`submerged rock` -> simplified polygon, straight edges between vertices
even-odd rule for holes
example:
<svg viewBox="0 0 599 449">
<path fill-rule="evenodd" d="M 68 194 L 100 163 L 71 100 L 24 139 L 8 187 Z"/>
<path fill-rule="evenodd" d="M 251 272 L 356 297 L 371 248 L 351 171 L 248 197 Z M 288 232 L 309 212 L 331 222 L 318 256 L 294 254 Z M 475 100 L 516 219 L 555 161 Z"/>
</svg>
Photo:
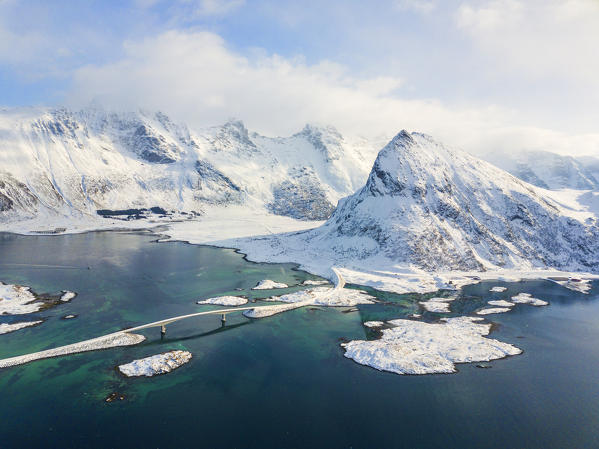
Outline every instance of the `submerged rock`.
<svg viewBox="0 0 599 449">
<path fill-rule="evenodd" d="M 119 400 L 119 401 L 123 401 L 125 398 L 125 396 L 124 395 L 117 392 L 114 392 L 110 394 L 105 398 L 105 402 L 109 403 L 112 402 Z"/>
<path fill-rule="evenodd" d="M 126 364 L 118 366 L 118 370 L 124 375 L 128 377 L 146 376 L 147 377 L 168 373 L 189 362 L 193 356 L 189 351 L 175 350 L 136 360 Z"/>
</svg>

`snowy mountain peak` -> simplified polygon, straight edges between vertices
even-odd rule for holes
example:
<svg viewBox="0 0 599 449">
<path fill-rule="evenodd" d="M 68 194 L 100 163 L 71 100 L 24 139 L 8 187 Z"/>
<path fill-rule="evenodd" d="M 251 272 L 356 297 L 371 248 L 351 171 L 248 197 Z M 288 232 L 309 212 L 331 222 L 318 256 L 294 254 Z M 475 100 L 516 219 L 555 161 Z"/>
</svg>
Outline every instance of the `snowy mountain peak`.
<svg viewBox="0 0 599 449">
<path fill-rule="evenodd" d="M 242 121 L 237 119 L 231 119 L 222 126 L 217 133 L 217 140 L 220 141 L 220 146 L 224 149 L 227 147 L 239 145 L 251 150 L 255 150 L 256 146 L 250 137 L 248 130 Z"/>
<path fill-rule="evenodd" d="M 383 254 L 394 262 L 407 263 L 431 270 L 478 270 L 496 267 L 545 267 L 599 270 L 599 229 L 594 222 L 583 223 L 570 216 L 542 192 L 499 169 L 464 152 L 446 147 L 426 135 L 401 131 L 380 152 L 364 187 L 340 203 L 333 215 L 318 233 L 322 233 L 344 252 L 350 251 L 362 258 Z"/>
<path fill-rule="evenodd" d="M 293 136 L 304 139 L 307 141 L 322 154 L 327 162 L 339 160 L 343 154 L 342 146 L 343 142 L 343 136 L 339 133 L 337 129 L 332 126 L 319 126 L 311 124 L 306 124 L 304 128 L 298 133 Z"/>
</svg>

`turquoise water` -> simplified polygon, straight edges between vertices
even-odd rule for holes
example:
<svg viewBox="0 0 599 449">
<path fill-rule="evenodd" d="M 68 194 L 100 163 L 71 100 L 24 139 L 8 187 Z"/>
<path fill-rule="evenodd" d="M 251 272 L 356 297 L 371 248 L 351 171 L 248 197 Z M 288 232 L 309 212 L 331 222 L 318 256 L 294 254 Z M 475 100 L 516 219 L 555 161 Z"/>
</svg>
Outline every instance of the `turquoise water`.
<svg viewBox="0 0 599 449">
<path fill-rule="evenodd" d="M 374 333 L 361 325 L 364 320 L 400 318 L 416 311 L 419 297 L 376 293 L 382 303 L 360 307 L 358 312 L 329 308 L 303 308 L 261 320 L 248 320 L 239 315 L 228 316 L 227 326 L 221 329 L 218 315 L 188 320 L 169 326 L 167 336 L 161 340 L 158 328 L 143 332 L 149 339 L 140 345 L 41 361 L 0 371 L 0 447 L 164 447 L 251 448 L 324 447 L 331 448 L 432 447 L 519 447 L 536 448 L 599 447 L 599 348 L 599 305 L 597 288 L 586 296 L 547 282 L 485 283 L 467 287 L 451 308 L 457 313 L 470 313 L 487 300 L 505 298 L 522 291 L 550 301 L 551 305 L 540 309 L 520 304 L 510 313 L 489 317 L 498 325 L 491 336 L 523 348 L 523 355 L 491 362 L 492 370 L 462 364 L 455 375 L 403 376 L 379 372 L 345 359 L 339 344 L 344 339 L 373 338 Z M 314 277 L 288 264 L 254 264 L 230 250 L 173 243 L 155 243 L 149 234 L 91 233 L 82 235 L 28 237 L 0 234 L 0 281 L 30 285 L 38 293 L 56 293 L 64 289 L 80 293 L 72 302 L 16 320 L 44 317 L 43 325 L 0 336 L 0 358 L 79 341 L 128 326 L 211 308 L 194 304 L 197 299 L 224 294 L 249 294 L 252 299 L 267 296 L 249 289 L 265 277 L 292 285 Z M 186 349 L 194 354 L 191 362 L 170 374 L 151 378 L 126 379 L 118 374 L 114 366 L 171 349 Z M 104 398 L 114 391 L 126 396 L 123 402 L 104 403 Z M 510 289 L 504 293 L 488 293 L 491 285 L 505 285 Z M 79 315 L 73 320 L 60 319 L 67 314 Z M 425 314 L 428 321 L 439 315 Z M 0 323 L 13 319 L 0 316 Z"/>
</svg>

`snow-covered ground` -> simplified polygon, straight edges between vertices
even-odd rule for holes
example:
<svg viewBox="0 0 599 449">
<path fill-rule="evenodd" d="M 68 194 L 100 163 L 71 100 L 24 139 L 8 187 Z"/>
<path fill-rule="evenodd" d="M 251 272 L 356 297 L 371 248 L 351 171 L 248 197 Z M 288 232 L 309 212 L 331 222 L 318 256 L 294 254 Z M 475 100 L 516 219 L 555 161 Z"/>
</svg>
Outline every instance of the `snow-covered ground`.
<svg viewBox="0 0 599 449">
<path fill-rule="evenodd" d="M 362 304 L 372 304 L 375 298 L 360 290 L 341 288 L 319 287 L 315 287 L 284 295 L 269 298 L 266 300 L 279 301 L 289 303 L 308 303 L 312 305 L 336 307 L 350 307 Z"/>
<path fill-rule="evenodd" d="M 501 313 L 509 312 L 511 309 L 507 307 L 496 307 L 492 308 L 487 308 L 479 310 L 475 313 L 478 315 L 485 315 Z"/>
<path fill-rule="evenodd" d="M 60 299 L 63 302 L 67 302 L 76 297 L 77 295 L 77 293 L 69 291 L 63 291 L 63 293 Z"/>
<path fill-rule="evenodd" d="M 382 321 L 368 321 L 363 323 L 365 327 L 372 328 L 382 327 L 384 324 L 384 322 Z"/>
<path fill-rule="evenodd" d="M 441 297 L 434 297 L 424 301 L 420 301 L 420 303 L 428 312 L 443 313 L 450 313 L 450 304 L 448 304 L 456 298 L 452 297 L 445 298 Z"/>
<path fill-rule="evenodd" d="M 510 344 L 486 337 L 490 332 L 491 324 L 481 323 L 482 318 L 469 317 L 444 318 L 442 323 L 426 323 L 418 321 L 400 319 L 389 321 L 392 328 L 382 330 L 382 339 L 370 341 L 356 340 L 341 344 L 345 351 L 345 356 L 359 363 L 379 370 L 402 374 L 418 374 L 451 373 L 456 371 L 455 364 L 488 361 L 522 353 L 520 349 Z"/>
<path fill-rule="evenodd" d="M 504 300 L 491 300 L 487 302 L 489 303 L 487 304 L 500 307 L 511 307 L 515 304 L 514 303 Z"/>
<path fill-rule="evenodd" d="M 315 242 L 311 246 L 302 239 L 302 231 L 315 228 L 323 222 L 308 222 L 256 212 L 245 211 L 241 208 L 211 209 L 212 216 L 202 217 L 197 220 L 169 224 L 164 241 L 171 240 L 185 241 L 194 244 L 204 244 L 237 249 L 246 255 L 249 260 L 259 262 L 298 263 L 301 269 L 328 279 L 335 279 L 330 267 L 335 266 L 344 277 L 348 283 L 367 286 L 396 293 L 424 293 L 435 292 L 441 289 L 456 289 L 483 281 L 494 281 L 515 282 L 526 280 L 547 279 L 553 277 L 599 279 L 599 275 L 595 274 L 539 268 L 490 269 L 486 271 L 441 270 L 432 272 L 410 265 L 403 265 L 378 254 L 363 259 L 354 257 L 354 253 L 348 247 L 345 253 L 336 254 Z M 244 226 L 246 213 L 252 218 Z"/>
<path fill-rule="evenodd" d="M 200 300 L 195 303 L 202 305 L 212 305 L 233 306 L 237 306 L 245 304 L 248 302 L 247 298 L 236 296 L 222 296 L 218 297 L 210 298 L 204 300 Z"/>
<path fill-rule="evenodd" d="M 119 371 L 124 375 L 128 377 L 144 376 L 148 377 L 168 373 L 189 362 L 193 356 L 189 351 L 175 350 L 136 360 L 129 363 L 118 366 Z"/>
<path fill-rule="evenodd" d="M 32 326 L 34 326 L 42 323 L 43 321 L 39 321 L 17 322 L 19 323 L 5 324 L 7 323 L 0 324 L 0 334 L 4 334 L 16 331 L 17 330 Z"/>
<path fill-rule="evenodd" d="M 290 287 L 286 284 L 273 281 L 273 280 L 266 279 L 261 281 L 256 285 L 256 286 L 251 289 L 254 290 L 263 290 L 276 289 L 286 288 Z"/>
<path fill-rule="evenodd" d="M 338 285 L 336 288 L 324 287 L 320 287 L 310 288 L 296 292 L 279 296 L 274 296 L 263 300 L 266 301 L 274 301 L 287 303 L 278 305 L 257 307 L 256 309 L 248 310 L 243 313 L 246 317 L 253 318 L 262 318 L 298 308 L 311 305 L 333 307 L 352 307 L 361 304 L 371 304 L 375 298 L 359 290 L 342 288 Z"/>
<path fill-rule="evenodd" d="M 36 302 L 36 298 L 29 287 L 17 285 L 7 284 L 0 282 L 0 315 L 4 314 L 15 315 L 26 314 L 39 311 L 44 306 L 43 302 Z"/>
<path fill-rule="evenodd" d="M 512 302 L 519 304 L 528 304 L 534 306 L 544 306 L 548 305 L 548 302 L 537 298 L 532 297 L 532 295 L 527 293 L 519 293 L 518 295 L 511 297 Z"/>
<path fill-rule="evenodd" d="M 549 280 L 571 290 L 586 294 L 590 291 L 591 287 L 591 283 L 590 279 L 582 279 L 578 277 L 574 277 L 566 280 L 562 280 L 550 279 Z"/>
<path fill-rule="evenodd" d="M 315 286 L 316 285 L 325 285 L 329 283 L 329 281 L 323 280 L 313 280 L 307 279 L 309 280 L 305 280 L 301 285 Z"/>
</svg>

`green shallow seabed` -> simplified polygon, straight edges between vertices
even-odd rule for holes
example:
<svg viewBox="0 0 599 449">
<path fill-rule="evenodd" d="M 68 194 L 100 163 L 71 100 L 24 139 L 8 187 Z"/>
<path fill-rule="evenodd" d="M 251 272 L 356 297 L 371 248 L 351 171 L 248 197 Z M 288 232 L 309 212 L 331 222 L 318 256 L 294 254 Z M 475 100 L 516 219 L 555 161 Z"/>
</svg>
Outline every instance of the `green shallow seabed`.
<svg viewBox="0 0 599 449">
<path fill-rule="evenodd" d="M 550 301 L 550 307 L 517 306 L 511 313 L 487 316 L 498 325 L 491 336 L 524 349 L 522 355 L 492 362 L 492 369 L 481 370 L 472 365 L 461 365 L 455 375 L 403 376 L 380 372 L 347 360 L 339 343 L 345 339 L 376 338 L 377 332 L 362 327 L 363 321 L 402 318 L 419 311 L 419 295 L 397 295 L 369 290 L 381 302 L 357 307 L 360 311 L 346 313 L 348 308 L 307 307 L 260 320 L 249 320 L 238 314 L 229 315 L 223 329 L 218 315 L 182 321 L 169 326 L 166 337 L 161 339 L 158 328 L 141 332 L 149 338 L 140 345 L 45 360 L 0 371 L 0 447 L 275 447 L 599 447 L 599 386 L 595 376 L 599 367 L 599 305 L 596 288 L 588 295 L 572 292 L 547 281 L 514 283 L 483 283 L 466 287 L 448 316 L 472 313 L 491 299 L 505 299 L 522 291 Z M 296 269 L 293 264 L 251 264 L 233 250 L 194 246 L 181 243 L 153 243 L 154 237 L 142 234 L 100 232 L 67 236 L 18 236 L 0 233 L 0 281 L 24 283 L 40 293 L 56 293 L 63 289 L 79 292 L 75 300 L 37 314 L 0 318 L 0 323 L 45 318 L 43 325 L 0 336 L 0 357 L 8 357 L 83 340 L 126 327 L 173 316 L 217 307 L 195 305 L 197 299 L 226 294 L 246 294 L 252 299 L 267 297 L 272 292 L 250 290 L 261 279 L 271 279 L 292 285 L 316 277 Z M 114 368 L 119 364 L 173 349 L 192 351 L 193 360 L 172 373 L 151 378 L 124 378 Z M 125 400 L 105 404 L 104 398 L 114 391 L 125 395 Z M 489 293 L 493 284 L 509 287 L 505 293 Z M 423 319 L 431 322 L 444 315 L 424 312 Z M 67 314 L 79 315 L 74 320 L 61 320 Z"/>
</svg>

